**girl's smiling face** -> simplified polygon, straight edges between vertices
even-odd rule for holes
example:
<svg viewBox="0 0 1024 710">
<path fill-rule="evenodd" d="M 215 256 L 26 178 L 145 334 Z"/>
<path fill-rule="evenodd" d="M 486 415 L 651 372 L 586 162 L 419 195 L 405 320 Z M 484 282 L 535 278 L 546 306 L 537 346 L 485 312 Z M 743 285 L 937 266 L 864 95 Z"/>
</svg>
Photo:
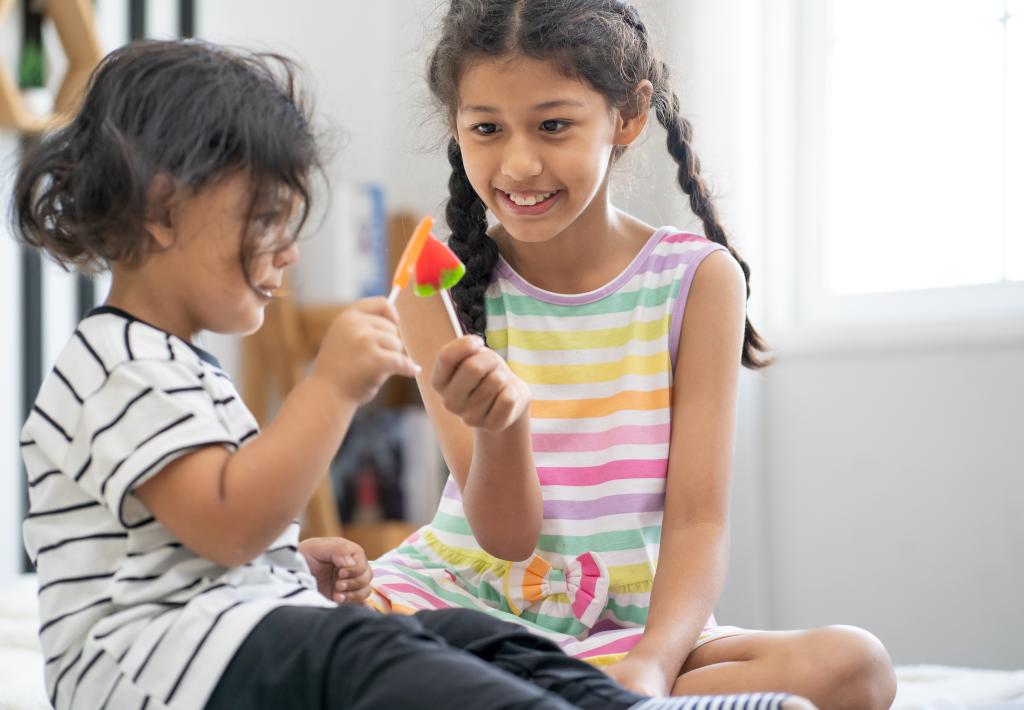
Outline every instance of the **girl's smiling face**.
<svg viewBox="0 0 1024 710">
<path fill-rule="evenodd" d="M 551 62 L 518 55 L 510 58 L 491 58 L 476 60 L 465 69 L 458 83 L 459 104 L 454 117 L 454 128 L 467 175 L 476 193 L 514 239 L 524 242 L 543 242 L 559 235 L 593 205 L 595 209 L 606 209 L 606 190 L 606 181 L 614 146 L 629 144 L 642 129 L 642 120 L 624 120 L 618 111 L 609 106 L 603 95 L 581 80 L 567 77 Z"/>
</svg>

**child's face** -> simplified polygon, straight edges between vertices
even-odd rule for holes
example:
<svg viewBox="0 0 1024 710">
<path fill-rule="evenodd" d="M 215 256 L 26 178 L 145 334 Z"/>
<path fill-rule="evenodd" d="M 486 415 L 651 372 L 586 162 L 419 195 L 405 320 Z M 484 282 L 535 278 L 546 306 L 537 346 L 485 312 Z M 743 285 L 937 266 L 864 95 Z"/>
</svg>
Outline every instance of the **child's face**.
<svg viewBox="0 0 1024 710">
<path fill-rule="evenodd" d="M 244 175 L 236 174 L 204 189 L 181 204 L 174 214 L 175 242 L 163 254 L 178 273 L 178 300 L 187 305 L 189 322 L 196 332 L 206 330 L 221 333 L 252 333 L 262 325 L 264 308 L 272 299 L 273 292 L 281 287 L 285 269 L 298 260 L 298 249 L 292 238 L 290 220 L 297 207 L 296 201 L 286 194 L 256 202 L 251 222 L 247 223 L 251 197 L 249 180 Z M 246 280 L 241 257 L 243 233 L 247 235 L 247 242 L 258 247 L 247 264 L 253 289 Z"/>
<path fill-rule="evenodd" d="M 455 129 L 469 181 L 479 196 L 513 238 L 526 242 L 541 242 L 551 239 L 576 221 L 595 201 L 595 196 L 604 192 L 613 147 L 620 138 L 621 120 L 602 95 L 580 80 L 565 77 L 551 62 L 522 57 L 481 60 L 469 65 L 458 83 L 459 105 L 455 117 Z"/>
</svg>

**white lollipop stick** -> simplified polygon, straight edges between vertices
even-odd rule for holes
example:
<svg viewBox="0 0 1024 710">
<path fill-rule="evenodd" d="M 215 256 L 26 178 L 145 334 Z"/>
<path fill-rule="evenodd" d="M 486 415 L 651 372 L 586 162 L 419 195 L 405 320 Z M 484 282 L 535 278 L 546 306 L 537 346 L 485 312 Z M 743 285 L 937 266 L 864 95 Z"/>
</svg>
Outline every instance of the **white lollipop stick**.
<svg viewBox="0 0 1024 710">
<path fill-rule="evenodd" d="M 455 311 L 447 289 L 440 289 L 440 295 L 444 304 L 454 330 L 457 336 L 463 336 L 463 331 Z"/>
</svg>

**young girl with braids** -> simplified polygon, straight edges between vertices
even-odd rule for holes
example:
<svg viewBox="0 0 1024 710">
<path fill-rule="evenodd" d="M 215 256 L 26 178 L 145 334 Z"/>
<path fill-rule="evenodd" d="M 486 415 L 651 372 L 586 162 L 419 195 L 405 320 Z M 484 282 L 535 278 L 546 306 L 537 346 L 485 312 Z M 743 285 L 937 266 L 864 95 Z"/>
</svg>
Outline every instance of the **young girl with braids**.
<svg viewBox="0 0 1024 710">
<path fill-rule="evenodd" d="M 400 298 L 400 329 L 412 358 L 427 366 L 417 379 L 452 474 L 434 520 L 376 563 L 371 603 L 386 610 L 462 607 L 480 609 L 556 640 L 567 652 L 600 665 L 626 686 L 648 695 L 775 690 L 805 695 L 823 708 L 888 708 L 896 690 L 891 663 L 879 640 L 859 628 L 833 627 L 794 632 L 749 631 L 716 623 L 712 613 L 724 579 L 727 555 L 728 499 L 738 367 L 763 368 L 765 346 L 745 315 L 748 267 L 729 245 L 691 147 L 691 129 L 670 86 L 667 67 L 652 54 L 647 29 L 631 4 L 610 0 L 452 0 L 428 68 L 430 88 L 450 118 L 450 197 L 446 210 L 451 245 L 468 269 L 452 293 L 467 334 L 454 340 L 439 299 Z M 608 187 L 610 167 L 643 132 L 651 109 L 668 134 L 668 152 L 678 165 L 678 183 L 703 226 L 704 236 L 651 226 L 612 205 Z"/>
</svg>

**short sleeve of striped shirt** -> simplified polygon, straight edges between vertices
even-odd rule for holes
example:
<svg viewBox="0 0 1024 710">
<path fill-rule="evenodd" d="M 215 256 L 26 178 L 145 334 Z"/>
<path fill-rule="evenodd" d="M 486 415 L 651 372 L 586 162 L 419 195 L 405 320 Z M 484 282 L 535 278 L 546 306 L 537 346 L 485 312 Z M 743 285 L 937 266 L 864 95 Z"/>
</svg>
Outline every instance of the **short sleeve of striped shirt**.
<svg viewBox="0 0 1024 710">
<path fill-rule="evenodd" d="M 88 494 L 111 510 L 125 527 L 135 527 L 151 519 L 149 512 L 132 492 L 172 461 L 205 446 L 222 445 L 234 449 L 237 444 L 215 412 L 216 403 L 204 386 L 199 372 L 178 361 L 134 360 L 120 363 L 110 373 L 101 387 L 85 399 L 62 466 Z"/>
</svg>

